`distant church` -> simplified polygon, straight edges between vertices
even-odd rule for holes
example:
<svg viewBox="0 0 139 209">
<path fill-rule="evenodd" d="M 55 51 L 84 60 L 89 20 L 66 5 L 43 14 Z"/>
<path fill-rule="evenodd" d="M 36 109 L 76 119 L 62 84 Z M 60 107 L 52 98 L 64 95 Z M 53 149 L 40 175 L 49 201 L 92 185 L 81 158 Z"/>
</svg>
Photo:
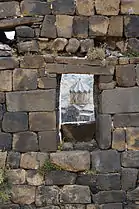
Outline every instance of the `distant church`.
<svg viewBox="0 0 139 209">
<path fill-rule="evenodd" d="M 62 123 L 65 122 L 70 122 L 87 121 L 93 121 L 94 119 L 94 113 L 93 106 L 90 102 L 90 96 L 91 92 L 89 86 L 83 83 L 82 82 L 80 78 L 75 84 L 71 86 L 70 91 L 70 104 L 66 107 L 61 109 L 61 113 Z"/>
</svg>

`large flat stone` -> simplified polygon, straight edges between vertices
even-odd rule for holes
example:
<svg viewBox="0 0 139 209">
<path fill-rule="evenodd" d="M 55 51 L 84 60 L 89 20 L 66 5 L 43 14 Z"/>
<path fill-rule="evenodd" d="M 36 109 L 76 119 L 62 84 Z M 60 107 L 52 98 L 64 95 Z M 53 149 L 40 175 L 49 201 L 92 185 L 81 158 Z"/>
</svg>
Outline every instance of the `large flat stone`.
<svg viewBox="0 0 139 209">
<path fill-rule="evenodd" d="M 32 52 L 38 52 L 39 51 L 39 47 L 37 41 L 36 40 L 32 40 L 30 41 L 26 41 L 22 42 L 24 41 L 18 43 L 17 45 L 18 51 L 20 54 Z"/>
<path fill-rule="evenodd" d="M 33 38 L 35 34 L 33 29 L 31 27 L 27 26 L 18 26 L 15 28 L 16 34 L 18 37 L 27 38 Z"/>
<path fill-rule="evenodd" d="M 1 20 L 3 18 L 16 16 L 20 16 L 20 12 L 19 3 L 15 1 L 12 1 L 8 2 L 1 2 L 0 5 L 0 9 L 1 7 L 0 12 L 0 16 Z"/>
<path fill-rule="evenodd" d="M 53 1 L 52 3 L 53 9 L 53 13 L 56 14 L 66 14 L 73 15 L 75 11 L 75 4 L 74 0 L 69 0 L 71 1 L 67 0 L 56 0 L 58 1 Z"/>
<path fill-rule="evenodd" d="M 56 21 L 56 17 L 52 15 L 46 15 L 43 22 L 41 30 L 41 34 L 40 35 L 41 37 L 52 38 L 56 38 L 56 27 L 55 23 Z"/>
<path fill-rule="evenodd" d="M 126 37 L 138 37 L 139 31 L 139 16 L 129 15 L 127 16 L 125 16 L 124 19 L 124 32 Z"/>
<path fill-rule="evenodd" d="M 123 209 L 123 204 L 121 203 L 110 203 L 106 204 L 100 205 L 100 209 Z M 130 209 L 131 209 L 131 208 L 130 207 Z"/>
<path fill-rule="evenodd" d="M 11 168 L 15 169 L 19 168 L 20 162 L 20 158 L 21 156 L 19 152 L 10 151 L 9 153 L 8 151 L 7 160 L 7 165 Z"/>
<path fill-rule="evenodd" d="M 30 185 L 39 186 L 43 184 L 44 183 L 44 179 L 43 175 L 39 174 L 37 170 L 28 170 L 26 176 L 27 183 Z"/>
<path fill-rule="evenodd" d="M 56 15 L 56 24 L 58 37 L 71 38 L 72 34 L 72 33 L 73 17 L 68 15 Z"/>
<path fill-rule="evenodd" d="M 128 190 L 135 189 L 137 180 L 138 170 L 139 169 L 129 168 L 122 168 L 121 179 L 122 189 L 127 191 Z"/>
<path fill-rule="evenodd" d="M 109 23 L 109 19 L 107 17 L 103 16 L 91 16 L 89 19 L 89 36 L 93 37 L 96 36 L 103 36 L 107 34 Z"/>
<path fill-rule="evenodd" d="M 27 113 L 19 112 L 6 112 L 4 115 L 2 123 L 2 127 L 5 132 L 13 132 L 26 131 L 28 128 L 28 117 Z"/>
<path fill-rule="evenodd" d="M 57 135 L 56 131 L 43 131 L 38 133 L 39 139 L 38 138 L 39 142 L 39 148 L 41 152 L 50 152 L 54 151 L 53 152 L 57 150 L 58 141 L 57 140 Z"/>
<path fill-rule="evenodd" d="M 4 150 L 2 151 L 7 150 L 11 150 L 12 146 L 12 135 L 8 133 L 0 132 L 0 150 Z"/>
<path fill-rule="evenodd" d="M 138 98 L 139 92 L 139 88 L 135 87 L 133 88 L 119 88 L 111 90 L 104 90 L 101 95 L 101 111 L 104 113 L 128 113 L 139 112 L 139 96 Z"/>
<path fill-rule="evenodd" d="M 137 189 L 132 190 L 127 193 L 127 199 L 133 202 L 138 202 L 139 200 L 139 195 L 138 197 L 139 191 L 139 187 L 135 188 Z"/>
<path fill-rule="evenodd" d="M 61 151 L 63 152 L 52 153 L 50 154 L 50 158 L 51 162 L 52 162 L 57 165 L 64 169 L 64 170 L 78 172 L 78 171 L 82 171 L 90 169 L 90 153 L 87 151 L 69 151 L 71 152 L 65 151 Z"/>
<path fill-rule="evenodd" d="M 26 171 L 22 169 L 11 169 L 7 171 L 7 176 L 10 183 L 15 184 L 24 184 L 26 179 Z"/>
<path fill-rule="evenodd" d="M 131 128 L 127 128 L 126 131 L 126 138 L 127 146 L 128 150 L 139 150 L 139 128 L 137 127 L 133 127 Z"/>
<path fill-rule="evenodd" d="M 108 1 L 102 0 L 96 0 L 95 2 L 95 6 L 97 14 L 106 15 L 118 15 L 119 11 L 120 4 L 120 0 L 106 0 Z"/>
<path fill-rule="evenodd" d="M 123 167 L 132 168 L 139 168 L 139 151 L 125 151 L 127 152 L 123 152 L 121 156 L 121 162 Z"/>
<path fill-rule="evenodd" d="M 74 185 L 67 185 L 63 187 L 60 194 L 60 203 L 65 203 L 63 204 L 68 203 L 66 204 L 70 203 L 83 204 L 91 203 L 91 199 L 90 190 L 88 186 Z"/>
<path fill-rule="evenodd" d="M 55 90 L 41 90 L 37 91 L 33 90 L 33 91 L 14 92 L 8 93 L 6 94 L 7 106 L 8 111 L 53 111 L 55 108 Z"/>
<path fill-rule="evenodd" d="M 124 129 L 122 128 L 118 128 L 114 130 L 113 131 L 113 135 L 112 144 L 112 148 L 117 150 L 120 151 L 124 151 L 126 147 L 126 133 Z"/>
<path fill-rule="evenodd" d="M 3 70 L 5 71 L 0 71 L 0 91 L 12 91 L 12 71 L 10 70 Z"/>
<path fill-rule="evenodd" d="M 109 150 L 105 151 L 93 151 L 92 154 L 92 170 L 99 172 L 105 173 L 110 172 L 118 172 L 120 169 L 121 168 L 120 163 L 120 155 L 117 151 L 113 150 Z"/>
<path fill-rule="evenodd" d="M 139 117 L 139 113 L 135 113 L 137 114 L 118 114 L 114 115 L 113 121 L 114 127 L 134 127 L 139 126 L 139 119 L 138 121 Z"/>
<path fill-rule="evenodd" d="M 44 77 L 38 78 L 38 87 L 41 89 L 56 89 L 57 84 L 57 80 L 56 77 L 51 77 L 51 75 L 49 75 Z"/>
<path fill-rule="evenodd" d="M 109 20 L 109 21 L 108 36 L 115 37 L 113 36 L 118 37 L 122 37 L 123 35 L 123 17 L 121 16 L 112 16 Z"/>
<path fill-rule="evenodd" d="M 75 16 L 73 20 L 73 36 L 79 38 L 87 38 L 88 36 L 88 24 L 89 26 L 88 22 L 88 18 L 87 17 Z"/>
<path fill-rule="evenodd" d="M 76 1 L 77 13 L 80 15 L 85 16 L 89 16 L 94 15 L 94 1 L 90 0 L 78 0 Z"/>
<path fill-rule="evenodd" d="M 87 74 L 104 75 L 113 75 L 114 73 L 114 67 L 111 66 L 107 67 L 92 66 L 86 65 L 82 65 L 66 64 L 68 65 L 64 64 L 47 64 L 46 69 L 47 72 L 52 73 L 62 73 L 60 74 L 74 73 L 78 74 L 78 73 L 83 74 Z"/>
<path fill-rule="evenodd" d="M 11 57 L 0 57 L 0 70 L 13 69 L 19 67 L 19 62 L 15 59 Z"/>
<path fill-rule="evenodd" d="M 23 56 L 21 60 L 20 58 L 20 67 L 22 68 L 31 69 L 29 68 L 34 69 L 32 68 L 36 69 L 38 68 L 39 69 L 43 68 L 45 67 L 45 63 L 44 58 L 42 55 L 25 55 L 24 58 Z"/>
</svg>

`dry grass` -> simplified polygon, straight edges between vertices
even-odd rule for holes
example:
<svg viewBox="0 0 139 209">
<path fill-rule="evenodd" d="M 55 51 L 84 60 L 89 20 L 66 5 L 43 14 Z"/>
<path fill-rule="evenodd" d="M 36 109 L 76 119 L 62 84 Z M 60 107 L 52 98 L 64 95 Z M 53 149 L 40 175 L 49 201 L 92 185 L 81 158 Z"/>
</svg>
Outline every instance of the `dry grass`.
<svg viewBox="0 0 139 209">
<path fill-rule="evenodd" d="M 88 50 L 87 57 L 88 60 L 93 60 L 91 61 L 96 60 L 104 60 L 105 58 L 105 49 L 100 47 L 95 47 L 91 48 Z"/>
</svg>

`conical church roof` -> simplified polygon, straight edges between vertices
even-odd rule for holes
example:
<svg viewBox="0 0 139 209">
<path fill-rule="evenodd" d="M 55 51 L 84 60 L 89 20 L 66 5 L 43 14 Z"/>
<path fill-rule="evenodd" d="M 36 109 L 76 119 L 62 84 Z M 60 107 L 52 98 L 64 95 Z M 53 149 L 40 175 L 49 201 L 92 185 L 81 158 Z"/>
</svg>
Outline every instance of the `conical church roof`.
<svg viewBox="0 0 139 209">
<path fill-rule="evenodd" d="M 84 83 L 83 84 L 80 78 L 75 84 L 71 86 L 70 90 L 71 94 L 72 92 L 75 93 L 86 93 L 90 92 L 90 90 L 89 86 Z"/>
</svg>

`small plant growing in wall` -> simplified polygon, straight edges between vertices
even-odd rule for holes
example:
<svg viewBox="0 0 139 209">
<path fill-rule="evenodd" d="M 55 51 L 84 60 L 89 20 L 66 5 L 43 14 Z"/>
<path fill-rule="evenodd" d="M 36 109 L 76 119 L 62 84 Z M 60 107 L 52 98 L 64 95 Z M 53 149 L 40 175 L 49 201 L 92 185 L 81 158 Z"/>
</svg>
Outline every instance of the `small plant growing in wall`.
<svg viewBox="0 0 139 209">
<path fill-rule="evenodd" d="M 87 55 L 87 59 L 91 61 L 97 60 L 101 60 L 101 61 L 105 60 L 105 49 L 102 47 L 91 47 L 93 48 L 89 48 Z"/>
<path fill-rule="evenodd" d="M 10 185 L 8 181 L 7 175 L 6 174 L 6 170 L 5 170 L 1 168 L 0 169 L 0 202 L 4 202 L 9 200 L 11 193 L 10 189 Z"/>
</svg>

